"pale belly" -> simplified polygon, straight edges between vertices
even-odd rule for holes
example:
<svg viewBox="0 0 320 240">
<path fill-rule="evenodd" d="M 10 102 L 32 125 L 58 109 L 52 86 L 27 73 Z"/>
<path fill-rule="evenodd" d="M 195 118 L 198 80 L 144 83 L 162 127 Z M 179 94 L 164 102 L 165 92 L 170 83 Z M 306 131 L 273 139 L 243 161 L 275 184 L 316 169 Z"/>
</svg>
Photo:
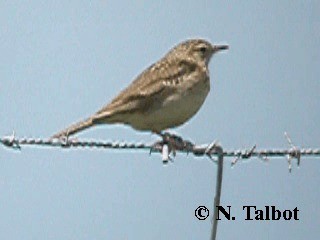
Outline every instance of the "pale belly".
<svg viewBox="0 0 320 240">
<path fill-rule="evenodd" d="M 135 119 L 129 124 L 136 129 L 141 130 L 147 130 L 152 131 L 159 132 L 166 129 L 176 127 L 184 123 L 197 113 L 207 96 L 210 89 L 209 81 L 206 81 L 191 90 L 184 91 L 180 94 L 177 93 L 169 97 L 163 102 L 161 106 L 151 112 L 144 114 L 140 114 L 136 116 L 131 116 Z"/>
</svg>

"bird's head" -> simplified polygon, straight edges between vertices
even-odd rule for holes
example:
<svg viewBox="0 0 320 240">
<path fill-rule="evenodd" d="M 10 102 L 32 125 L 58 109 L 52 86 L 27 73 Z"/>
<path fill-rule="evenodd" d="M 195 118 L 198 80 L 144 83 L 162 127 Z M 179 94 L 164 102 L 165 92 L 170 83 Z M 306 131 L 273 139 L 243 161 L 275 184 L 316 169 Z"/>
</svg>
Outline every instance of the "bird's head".
<svg viewBox="0 0 320 240">
<path fill-rule="evenodd" d="M 207 41 L 202 39 L 191 39 L 177 45 L 171 52 L 175 55 L 179 55 L 179 57 L 186 57 L 191 58 L 197 61 L 198 62 L 203 62 L 207 66 L 210 60 L 213 55 L 221 50 L 226 50 L 230 47 L 227 45 L 214 45 Z"/>
</svg>

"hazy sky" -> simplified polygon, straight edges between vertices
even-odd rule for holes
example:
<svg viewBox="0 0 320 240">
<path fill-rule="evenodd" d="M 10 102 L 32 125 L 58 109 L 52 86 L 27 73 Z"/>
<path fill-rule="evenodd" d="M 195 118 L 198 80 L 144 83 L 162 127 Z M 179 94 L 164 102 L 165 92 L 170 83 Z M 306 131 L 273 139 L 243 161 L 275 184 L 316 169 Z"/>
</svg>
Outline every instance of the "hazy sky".
<svg viewBox="0 0 320 240">
<path fill-rule="evenodd" d="M 141 71 L 164 55 L 174 45 L 188 38 L 201 37 L 216 43 L 229 43 L 230 50 L 215 56 L 210 63 L 211 91 L 200 112 L 186 124 L 171 131 L 200 144 L 218 140 L 225 149 L 249 148 L 257 143 L 257 149 L 289 147 L 283 134 L 286 130 L 296 145 L 303 147 L 320 147 L 320 103 L 319 98 L 320 76 L 320 1 L 314 1 L 179 1 L 162 1 L 158 3 L 148 1 L 94 1 L 44 1 L 0 1 L 0 105 L 1 113 L 0 136 L 8 135 L 14 130 L 18 136 L 46 138 L 62 128 L 95 112 L 132 81 Z M 208 239 L 211 231 L 211 220 L 200 221 L 195 218 L 194 211 L 199 205 L 207 206 L 212 213 L 216 173 L 216 165 L 206 158 L 196 158 L 191 155 L 178 154 L 173 163 L 163 166 L 160 154 L 155 153 L 150 156 L 147 151 L 96 150 L 24 147 L 20 153 L 0 146 L 0 239 Z M 293 171 L 289 174 L 286 158 L 273 158 L 266 163 L 254 158 L 231 167 L 231 159 L 225 159 L 221 205 L 230 205 L 237 220 L 219 222 L 218 239 L 316 239 L 320 234 L 319 180 L 320 158 L 302 158 L 300 169 L 294 162 Z M 150 133 L 141 133 L 120 125 L 110 125 L 91 129 L 78 135 L 79 139 L 90 139 L 153 142 L 159 139 Z M 282 210 L 299 208 L 299 221 L 245 221 L 242 209 L 246 204 L 261 207 L 273 205 Z"/>
</svg>

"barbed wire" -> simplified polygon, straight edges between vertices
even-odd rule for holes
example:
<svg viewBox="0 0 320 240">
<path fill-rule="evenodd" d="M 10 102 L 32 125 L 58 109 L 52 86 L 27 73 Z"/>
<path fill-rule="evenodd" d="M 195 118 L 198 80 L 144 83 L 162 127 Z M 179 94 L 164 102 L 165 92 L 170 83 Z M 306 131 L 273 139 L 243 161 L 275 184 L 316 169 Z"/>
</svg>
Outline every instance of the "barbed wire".
<svg viewBox="0 0 320 240">
<path fill-rule="evenodd" d="M 224 157 L 235 157 L 231 163 L 233 166 L 240 160 L 248 159 L 252 157 L 257 157 L 265 161 L 267 161 L 269 157 L 281 157 L 285 156 L 287 158 L 289 171 L 291 172 L 292 168 L 292 160 L 297 159 L 297 165 L 299 165 L 302 156 L 320 156 L 320 148 L 303 148 L 301 149 L 294 145 L 291 139 L 286 132 L 285 135 L 289 148 L 285 149 L 265 149 L 257 150 L 255 145 L 249 149 L 229 150 L 225 150 L 215 141 L 209 144 L 204 144 L 198 145 L 189 141 L 184 140 L 179 136 L 168 134 L 167 133 L 162 135 L 162 140 L 152 144 L 140 143 L 131 143 L 114 141 L 80 140 L 74 138 L 54 139 L 28 138 L 16 138 L 14 131 L 12 135 L 0 138 L 0 143 L 7 147 L 17 150 L 21 150 L 21 145 L 41 146 L 67 148 L 75 147 L 76 148 L 80 147 L 85 148 L 124 149 L 136 149 L 149 150 L 150 154 L 153 152 L 161 152 L 163 163 L 167 163 L 171 160 L 170 153 L 175 156 L 177 151 L 188 153 L 193 153 L 193 155 L 198 157 L 205 156 L 209 157 L 211 160 L 217 163 L 217 170 L 216 191 L 214 199 L 214 215 L 211 232 L 211 239 L 215 240 L 217 234 L 218 220 L 217 216 L 218 212 L 217 207 L 220 206 L 220 202 L 222 186 L 223 166 L 223 161 Z"/>
<path fill-rule="evenodd" d="M 151 144 L 139 142 L 133 143 L 114 141 L 83 140 L 79 140 L 74 138 L 56 139 L 26 138 L 16 138 L 14 131 L 12 135 L 0 138 L 0 143 L 7 147 L 18 150 L 24 145 L 66 148 L 93 148 L 116 149 L 135 149 L 148 150 L 151 152 L 158 152 L 162 153 L 163 162 L 166 163 L 171 160 L 170 153 L 172 153 L 174 157 L 177 152 L 191 153 L 195 156 L 199 157 L 206 156 L 215 161 L 214 157 L 219 155 L 216 150 L 217 146 L 222 147 L 215 141 L 209 144 L 204 144 L 198 145 L 189 141 L 183 140 L 180 136 L 165 134 L 162 140 Z M 251 148 L 247 149 L 231 150 L 223 150 L 222 155 L 225 157 L 234 157 L 234 160 L 230 163 L 233 165 L 237 163 L 239 159 L 248 159 L 252 157 L 257 157 L 263 160 L 267 160 L 271 157 L 287 157 L 290 172 L 292 167 L 291 163 L 292 159 L 297 159 L 297 164 L 299 165 L 302 156 L 313 156 L 320 157 L 320 148 L 303 148 L 301 149 L 294 145 L 286 132 L 285 134 L 289 147 L 286 149 L 263 149 L 257 150 L 255 145 Z"/>
</svg>

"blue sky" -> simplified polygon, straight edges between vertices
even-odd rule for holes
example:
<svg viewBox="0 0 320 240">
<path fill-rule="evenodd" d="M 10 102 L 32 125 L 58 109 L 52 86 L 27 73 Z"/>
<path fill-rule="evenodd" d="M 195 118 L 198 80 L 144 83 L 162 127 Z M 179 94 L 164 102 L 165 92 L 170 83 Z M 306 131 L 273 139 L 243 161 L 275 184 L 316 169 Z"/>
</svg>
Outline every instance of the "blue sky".
<svg viewBox="0 0 320 240">
<path fill-rule="evenodd" d="M 149 2 L 71 1 L 40 2 L 2 1 L 0 5 L 0 107 L 2 114 L 0 128 L 0 136 L 9 135 L 14 129 L 18 137 L 47 137 L 72 123 L 88 116 L 107 103 L 143 70 L 164 55 L 172 46 L 188 38 L 201 37 L 216 43 L 229 43 L 230 51 L 214 56 L 210 64 L 212 90 L 201 110 L 187 124 L 172 131 L 197 143 L 208 143 L 217 139 L 225 149 L 249 148 L 256 143 L 258 148 L 288 148 L 283 132 L 287 131 L 296 145 L 303 147 L 319 147 L 320 103 L 319 99 L 320 51 L 319 47 L 320 31 L 319 1 L 272 1 L 219 1 Z M 0 239 L 209 239 L 212 221 L 198 221 L 194 216 L 194 211 L 200 204 L 212 209 L 215 189 L 216 165 L 207 159 L 178 154 L 173 164 L 163 167 L 160 155 L 139 151 L 127 151 L 36 148 L 24 147 L 20 153 L 3 147 L 0 151 L 1 166 L 0 171 Z M 226 159 L 221 204 L 232 206 L 237 217 L 236 221 L 223 221 L 219 222 L 218 237 L 222 239 L 311 239 L 319 236 L 320 209 L 318 205 L 319 159 L 311 157 L 302 159 L 301 167 L 288 174 L 286 158 L 274 158 L 265 163 L 255 158 L 230 167 L 231 159 Z M 120 124 L 93 128 L 78 135 L 78 138 L 153 142 L 158 138 L 150 133 L 141 133 Z M 281 209 L 299 209 L 300 221 L 270 221 L 266 222 L 244 221 L 242 209 L 243 205 L 274 205 Z"/>
</svg>

